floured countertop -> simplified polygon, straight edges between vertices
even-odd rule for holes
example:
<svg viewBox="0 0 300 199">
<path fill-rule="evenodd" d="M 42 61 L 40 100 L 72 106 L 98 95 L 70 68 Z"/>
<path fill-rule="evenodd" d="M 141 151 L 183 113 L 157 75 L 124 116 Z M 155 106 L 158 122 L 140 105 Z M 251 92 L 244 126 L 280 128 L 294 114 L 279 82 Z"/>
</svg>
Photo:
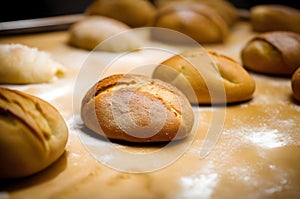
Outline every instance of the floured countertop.
<svg viewBox="0 0 300 199">
<path fill-rule="evenodd" d="M 53 32 L 36 34 L 5 37 L 0 38 L 0 43 L 20 43 L 49 52 L 53 58 L 66 66 L 67 72 L 65 77 L 49 83 L 18 86 L 14 85 L 2 85 L 7 87 L 21 90 L 45 99 L 57 108 L 63 116 L 69 128 L 69 138 L 64 155 L 55 163 L 45 170 L 33 176 L 24 179 L 1 182 L 0 187 L 0 199 L 29 198 L 103 198 L 107 199 L 124 198 L 133 199 L 141 198 L 148 199 L 164 198 L 168 199 L 249 198 L 300 198 L 300 104 L 293 100 L 290 82 L 290 78 L 274 77 L 251 73 L 256 83 L 256 89 L 253 99 L 246 102 L 220 107 L 201 106 L 194 108 L 197 119 L 197 125 L 195 131 L 195 136 L 190 146 L 172 163 L 152 172 L 138 173 L 122 172 L 105 165 L 105 161 L 116 157 L 108 151 L 101 155 L 101 161 L 95 159 L 82 139 L 83 132 L 78 110 L 78 102 L 80 97 L 74 94 L 74 88 L 84 93 L 84 89 L 80 90 L 78 75 L 84 73 L 79 70 L 85 67 L 100 68 L 112 53 L 98 53 L 99 56 L 92 55 L 87 51 L 71 47 L 67 44 L 68 38 L 68 32 Z M 239 52 L 245 44 L 254 34 L 247 22 L 239 22 L 232 28 L 230 36 L 224 44 L 204 45 L 208 49 L 212 49 L 229 56 L 240 62 Z M 167 55 L 163 53 L 154 53 L 136 52 L 131 54 L 114 67 L 106 69 L 106 74 L 119 73 L 124 73 L 130 70 L 135 66 L 147 63 L 152 64 L 160 63 Z M 159 150 L 159 146 L 128 145 L 120 143 L 114 143 L 116 149 L 133 153 L 147 154 Z M 94 147 L 101 150 L 111 143 L 94 136 Z M 211 138 L 216 140 L 212 143 L 213 148 L 205 154 L 204 141 Z M 207 136 L 208 128 L 210 132 L 221 131 L 213 137 Z M 85 86 L 92 85 L 97 74 L 89 80 Z M 215 119 L 217 112 L 221 113 L 222 117 Z"/>
</svg>

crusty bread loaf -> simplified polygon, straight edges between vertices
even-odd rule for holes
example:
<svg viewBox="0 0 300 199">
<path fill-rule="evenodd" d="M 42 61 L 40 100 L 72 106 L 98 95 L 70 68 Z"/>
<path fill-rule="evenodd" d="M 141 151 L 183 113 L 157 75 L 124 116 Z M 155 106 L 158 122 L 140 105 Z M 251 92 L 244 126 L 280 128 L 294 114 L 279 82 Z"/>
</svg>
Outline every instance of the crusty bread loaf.
<svg viewBox="0 0 300 199">
<path fill-rule="evenodd" d="M 189 135 L 193 125 L 194 117 L 192 107 L 186 98 L 178 89 L 171 85 L 162 81 L 149 78 L 145 76 L 133 74 L 117 74 L 105 78 L 96 83 L 85 95 L 82 101 L 81 112 L 81 116 L 84 123 L 88 128 L 110 139 L 127 141 L 132 142 L 161 142 L 170 141 L 174 139 L 181 139 Z"/>
<path fill-rule="evenodd" d="M 223 42 L 226 38 L 228 34 L 228 26 L 224 20 L 210 7 L 204 4 L 192 2 L 178 2 L 163 7 L 158 10 L 153 21 L 153 26 L 156 27 L 165 28 L 177 31 L 186 35 L 201 44 L 206 43 L 212 43 Z M 178 43 L 178 42 L 175 38 L 174 41 L 170 41 L 171 39 L 168 34 L 163 34 L 162 36 L 161 32 L 152 31 L 152 37 L 158 40 L 160 40 Z"/>
<path fill-rule="evenodd" d="M 250 10 L 250 17 L 251 21 L 250 21 L 254 31 L 260 32 L 281 31 L 290 31 L 300 33 L 300 10 L 298 9 L 283 5 L 269 4 L 265 4 L 267 5 L 259 5 L 253 6 Z"/>
<path fill-rule="evenodd" d="M 98 50 L 105 51 L 118 52 L 137 49 L 136 48 L 140 47 L 140 41 L 128 31 L 132 29 L 124 23 L 114 19 L 102 16 L 89 16 L 72 25 L 69 30 L 70 35 L 69 42 L 73 46 L 88 50 Z M 112 39 L 108 38 L 118 35 L 119 36 Z"/>
<path fill-rule="evenodd" d="M 49 54 L 34 48 L 29 47 L 21 44 L 0 44 L 0 83 L 13 84 L 21 84 L 40 83 L 52 81 L 55 77 L 60 77 L 65 73 L 65 68 L 59 63 L 53 60 Z"/>
<path fill-rule="evenodd" d="M 176 3 L 181 1 L 190 2 L 194 2 L 201 3 L 207 5 L 211 8 L 215 10 L 221 17 L 229 26 L 233 25 L 237 20 L 238 18 L 238 14 L 237 10 L 233 4 L 229 1 L 225 0 L 153 0 L 155 5 L 158 7 L 161 7 L 166 6 L 171 3 Z"/>
<path fill-rule="evenodd" d="M 251 70 L 256 72 L 274 75 L 284 75 L 291 76 L 300 65 L 300 58 L 299 54 L 300 50 L 300 35 L 296 33 L 292 32 L 280 31 L 274 31 L 272 32 L 262 33 L 255 36 L 245 45 L 241 52 L 241 56 L 243 64 L 248 70 Z"/>
<path fill-rule="evenodd" d="M 251 99 L 255 89 L 255 83 L 253 79 L 250 75 L 241 65 L 231 58 L 213 51 L 189 51 L 179 55 L 175 55 L 161 63 L 155 70 L 153 74 L 153 78 L 157 78 L 171 83 L 182 91 L 187 96 L 191 103 L 207 104 L 216 103 L 228 103 L 239 102 Z M 193 88 L 192 92 L 188 88 L 189 86 Z M 201 70 L 199 71 L 196 67 L 197 67 Z M 196 94 L 196 97 L 192 96 Z"/>
<path fill-rule="evenodd" d="M 294 98 L 299 101 L 300 101 L 300 66 L 294 73 L 291 80 L 291 85 L 293 93 Z"/>
<path fill-rule="evenodd" d="M 28 176 L 36 173 L 46 168 L 60 157 L 64 152 L 68 136 L 68 129 L 63 118 L 53 106 L 41 99 L 23 92 L 4 88 L 0 88 L 0 124 L 1 128 L 0 135 L 0 178 L 15 178 Z"/>
<path fill-rule="evenodd" d="M 100 15 L 109 17 L 121 21 L 126 24 L 132 27 L 140 27 L 150 25 L 151 22 L 156 10 L 154 6 L 150 2 L 146 0 L 95 0 L 87 9 L 86 13 L 90 15 Z"/>
</svg>

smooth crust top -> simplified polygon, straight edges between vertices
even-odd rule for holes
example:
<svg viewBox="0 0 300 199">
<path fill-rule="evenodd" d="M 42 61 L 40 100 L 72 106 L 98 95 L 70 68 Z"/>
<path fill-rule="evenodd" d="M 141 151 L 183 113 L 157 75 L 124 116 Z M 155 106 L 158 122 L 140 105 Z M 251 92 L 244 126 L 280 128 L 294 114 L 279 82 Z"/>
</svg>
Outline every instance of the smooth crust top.
<svg viewBox="0 0 300 199">
<path fill-rule="evenodd" d="M 33 174 L 43 169 L 48 166 L 61 156 L 64 151 L 68 136 L 68 129 L 62 117 L 56 109 L 48 103 L 38 98 L 19 91 L 4 88 L 0 88 L 0 122 L 2 130 L 0 134 L 0 158 L 1 162 L 0 169 L 0 178 L 23 177 Z"/>
<path fill-rule="evenodd" d="M 180 139 L 186 137 L 190 132 L 193 125 L 194 116 L 191 106 L 183 94 L 173 86 L 159 80 L 152 79 L 139 75 L 129 75 L 117 74 L 105 78 L 101 80 L 88 91 L 82 101 L 81 116 L 86 126 L 94 131 L 111 139 L 123 140 L 133 142 L 153 142 L 170 141 L 173 139 Z M 153 133 L 156 133 L 152 136 L 147 135 Z M 157 129 L 160 125 L 162 129 Z"/>
<path fill-rule="evenodd" d="M 273 31 L 275 32 L 271 32 L 260 34 L 254 37 L 250 42 L 257 40 L 262 40 L 266 42 L 276 48 L 281 55 L 287 67 L 298 68 L 300 65 L 300 58 L 299 54 L 300 50 L 300 35 L 296 33 L 292 32 L 282 31 Z"/>
<path fill-rule="evenodd" d="M 153 21 L 154 26 L 170 28 L 174 28 L 174 29 L 184 33 L 201 43 L 210 43 L 223 41 L 228 34 L 228 27 L 225 21 L 219 16 L 217 12 L 210 7 L 204 4 L 192 2 L 178 2 L 163 7 L 158 10 L 155 17 Z M 210 28 L 206 29 L 208 25 Z M 169 16 L 168 18 L 164 17 Z M 173 20 L 170 18 L 173 17 Z M 161 19 L 165 18 L 164 20 Z"/>
<path fill-rule="evenodd" d="M 184 92 L 192 103 L 208 104 L 213 103 L 229 103 L 238 102 L 251 99 L 255 89 L 255 83 L 253 79 L 243 67 L 231 58 L 213 51 L 208 51 L 206 52 L 201 51 L 197 52 L 187 52 L 180 55 L 176 55 L 161 63 L 154 72 L 154 78 L 158 78 L 170 82 Z M 187 88 L 186 79 L 191 85 L 197 98 L 191 96 L 191 94 L 186 92 Z M 173 75 L 169 75 L 172 73 L 168 68 L 172 68 L 174 70 Z M 197 65 L 201 71 L 198 71 L 194 65 Z M 186 80 L 180 78 L 181 74 Z"/>
</svg>

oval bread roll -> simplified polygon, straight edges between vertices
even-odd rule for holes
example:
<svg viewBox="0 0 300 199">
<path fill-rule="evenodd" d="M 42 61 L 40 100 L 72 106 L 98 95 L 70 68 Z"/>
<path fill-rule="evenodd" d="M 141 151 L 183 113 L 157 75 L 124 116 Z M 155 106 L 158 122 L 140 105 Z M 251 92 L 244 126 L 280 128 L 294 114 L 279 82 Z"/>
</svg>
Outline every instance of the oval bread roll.
<svg viewBox="0 0 300 199">
<path fill-rule="evenodd" d="M 65 72 L 64 67 L 59 63 L 53 60 L 48 53 L 39 50 L 35 48 L 33 48 L 20 44 L 0 44 L 0 83 L 13 84 L 22 84 L 41 83 L 53 81 L 52 80 L 57 77 L 61 77 Z"/>
<path fill-rule="evenodd" d="M 120 21 L 132 27 L 140 27 L 149 25 L 154 15 L 156 10 L 154 6 L 150 2 L 146 0 L 95 0 L 87 9 L 87 14 L 92 15 L 100 15 L 109 17 Z"/>
<path fill-rule="evenodd" d="M 253 6 L 250 10 L 250 14 L 251 24 L 253 28 L 253 30 L 259 32 L 282 31 L 290 31 L 300 33 L 300 10 L 290 7 L 283 5 L 272 5 L 268 4 L 270 5 L 261 5 Z"/>
<path fill-rule="evenodd" d="M 223 103 L 228 103 L 239 102 L 251 99 L 255 89 L 255 83 L 253 79 L 245 69 L 238 63 L 234 60 L 224 55 L 219 54 L 213 51 L 209 51 L 206 53 L 202 51 L 189 51 L 179 55 L 175 55 L 161 63 L 155 70 L 153 74 L 153 78 L 157 78 L 172 84 L 178 88 L 187 96 L 191 103 L 200 104 Z M 193 93 L 188 89 L 189 85 L 186 83 L 188 82 L 193 89 Z M 196 70 L 197 65 L 201 71 Z M 196 94 L 196 98 L 192 96 Z"/>
<path fill-rule="evenodd" d="M 299 101 L 300 101 L 300 66 L 294 73 L 292 77 L 291 84 L 294 98 Z"/>
<path fill-rule="evenodd" d="M 228 33 L 228 27 L 225 21 L 217 14 L 215 10 L 204 4 L 199 3 L 185 2 L 178 2 L 165 6 L 158 10 L 155 17 L 153 22 L 153 26 L 156 27 L 165 28 L 177 31 L 186 35 L 193 39 L 199 43 L 215 43 L 224 41 Z M 167 35 L 161 35 L 158 31 L 157 36 L 154 31 L 152 36 L 156 39 L 165 41 L 174 42 L 178 42 L 175 38 L 174 41 L 168 41 L 172 39 Z"/>
<path fill-rule="evenodd" d="M 84 123 L 88 128 L 110 139 L 117 140 L 121 140 L 131 142 L 163 142 L 170 141 L 174 139 L 181 139 L 189 135 L 193 125 L 194 117 L 192 107 L 186 98 L 178 89 L 171 85 L 162 81 L 149 78 L 145 76 L 132 74 L 117 74 L 105 78 L 96 83 L 86 94 L 82 101 L 81 112 L 81 116 Z"/>
<path fill-rule="evenodd" d="M 221 17 L 229 26 L 233 25 L 237 20 L 238 18 L 238 14 L 237 10 L 234 5 L 230 2 L 226 0 L 154 0 L 154 4 L 159 7 L 165 6 L 171 3 L 174 3 L 182 1 L 190 2 L 194 2 L 201 3 L 207 5 L 211 8 L 215 10 Z"/>
<path fill-rule="evenodd" d="M 68 136 L 68 129 L 63 118 L 55 108 L 44 100 L 28 94 L 18 91 L 4 88 L 0 88 L 0 124 L 1 128 L 0 135 L 0 178 L 16 178 L 28 176 L 36 173 L 46 168 L 60 157 L 64 152 Z"/>
<path fill-rule="evenodd" d="M 241 56 L 243 64 L 247 69 L 261 73 L 269 74 L 274 75 L 286 75 L 291 76 L 300 65 L 300 58 L 299 54 L 300 50 L 300 35 L 296 33 L 292 32 L 278 31 L 263 33 L 256 36 L 247 43 L 241 52 Z"/>
<path fill-rule="evenodd" d="M 125 24 L 121 22 L 111 18 L 100 16 L 91 16 L 86 18 L 72 25 L 69 30 L 70 34 L 69 43 L 74 46 L 84 49 L 89 50 L 94 50 L 92 49 L 104 51 L 119 52 L 129 50 L 133 50 L 140 47 L 140 41 L 134 36 L 129 32 L 123 33 L 132 29 Z M 115 35 L 121 34 L 119 33 L 123 34 L 109 40 L 105 40 Z"/>
</svg>

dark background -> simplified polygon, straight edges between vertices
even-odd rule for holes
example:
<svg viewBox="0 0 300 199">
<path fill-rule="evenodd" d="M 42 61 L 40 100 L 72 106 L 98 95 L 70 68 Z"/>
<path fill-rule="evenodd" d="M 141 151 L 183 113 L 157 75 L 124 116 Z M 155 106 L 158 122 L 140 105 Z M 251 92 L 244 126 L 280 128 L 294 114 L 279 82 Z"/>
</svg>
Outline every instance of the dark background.
<svg viewBox="0 0 300 199">
<path fill-rule="evenodd" d="M 0 22 L 27 19 L 46 17 L 71 14 L 76 14 L 83 13 L 88 6 L 94 1 L 92 0 L 10 0 L 3 3 L 0 8 Z M 274 1 L 260 0 L 230 0 L 237 8 L 241 8 L 248 9 L 253 6 L 259 4 L 281 4 L 290 6 L 296 8 L 300 8 L 298 4 L 297 0 L 292 1 L 272 0 Z"/>
</svg>

